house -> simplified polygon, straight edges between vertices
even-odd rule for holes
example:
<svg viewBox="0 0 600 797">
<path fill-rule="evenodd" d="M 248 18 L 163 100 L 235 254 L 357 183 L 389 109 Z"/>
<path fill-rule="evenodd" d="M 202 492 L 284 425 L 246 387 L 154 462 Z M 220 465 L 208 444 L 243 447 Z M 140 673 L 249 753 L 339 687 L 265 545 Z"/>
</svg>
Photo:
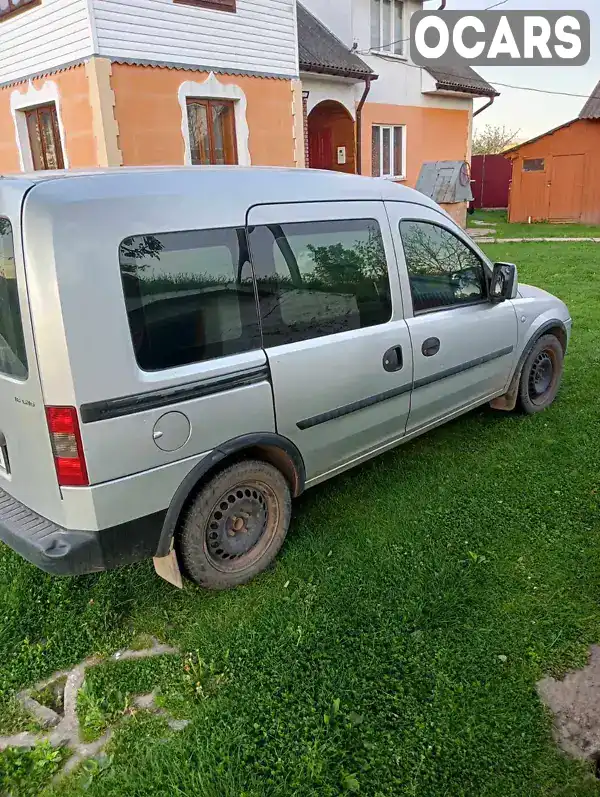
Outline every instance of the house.
<svg viewBox="0 0 600 797">
<path fill-rule="evenodd" d="M 512 179 L 509 204 L 509 221 L 514 222 L 540 221 L 561 222 L 578 222 L 586 224 L 600 224 L 600 82 L 577 117 L 544 134 L 512 148 L 503 154 L 512 161 Z"/>
<path fill-rule="evenodd" d="M 375 175 L 415 186 L 423 161 L 469 160 L 474 97 L 494 98 L 498 92 L 468 67 L 425 70 L 411 63 L 407 39 L 411 14 L 423 5 L 417 0 L 306 0 L 303 5 L 295 0 L 0 0 L 0 171 L 99 166 L 217 163 L 315 167 Z"/>
<path fill-rule="evenodd" d="M 296 0 L 1 0 L 0 5 L 0 171 L 13 171 L 43 168 L 162 164 L 227 163 L 299 166 L 295 136 L 299 129 L 299 149 L 303 162 L 302 101 L 297 62 Z"/>
<path fill-rule="evenodd" d="M 447 67 L 435 70 L 416 67 L 410 58 L 408 43 L 411 14 L 422 9 L 423 3 L 416 0 L 304 0 L 298 5 L 299 57 L 300 78 L 307 108 L 308 157 L 310 166 L 357 171 L 364 174 L 385 177 L 415 187 L 423 163 L 430 161 L 470 161 L 474 98 L 495 98 L 498 92 L 469 67 Z M 461 203 L 457 220 L 464 224 L 467 203 Z M 355 152 L 347 144 L 354 139 L 357 143 Z"/>
</svg>

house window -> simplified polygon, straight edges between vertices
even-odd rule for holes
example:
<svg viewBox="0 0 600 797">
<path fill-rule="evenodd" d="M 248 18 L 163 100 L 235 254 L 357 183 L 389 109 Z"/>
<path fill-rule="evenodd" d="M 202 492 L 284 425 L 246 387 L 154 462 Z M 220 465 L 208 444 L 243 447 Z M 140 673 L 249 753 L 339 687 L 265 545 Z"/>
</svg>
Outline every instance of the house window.
<svg viewBox="0 0 600 797">
<path fill-rule="evenodd" d="M 187 99 L 188 123 L 192 165 L 234 165 L 238 163 L 236 141 L 235 118 L 234 102 L 221 100 Z"/>
<path fill-rule="evenodd" d="M 535 172 L 544 171 L 545 167 L 545 163 L 544 159 L 524 159 L 523 164 L 523 171 L 530 172 Z"/>
<path fill-rule="evenodd" d="M 372 145 L 372 173 L 374 177 L 385 177 L 399 179 L 405 179 L 406 175 L 406 126 L 384 126 L 379 125 L 373 126 Z"/>
<path fill-rule="evenodd" d="M 24 111 L 27 127 L 34 170 L 59 169 L 65 168 L 55 103 L 37 107 Z"/>
<path fill-rule="evenodd" d="M 404 5 L 403 0 L 371 0 L 371 50 L 399 55 L 404 54 Z"/>
<path fill-rule="evenodd" d="M 1 20 L 26 8 L 26 7 L 39 4 L 42 0 L 0 0 L 0 20 Z"/>
<path fill-rule="evenodd" d="M 236 12 L 236 0 L 174 0 L 175 3 L 179 4 L 188 5 L 215 10 L 231 12 Z"/>
</svg>

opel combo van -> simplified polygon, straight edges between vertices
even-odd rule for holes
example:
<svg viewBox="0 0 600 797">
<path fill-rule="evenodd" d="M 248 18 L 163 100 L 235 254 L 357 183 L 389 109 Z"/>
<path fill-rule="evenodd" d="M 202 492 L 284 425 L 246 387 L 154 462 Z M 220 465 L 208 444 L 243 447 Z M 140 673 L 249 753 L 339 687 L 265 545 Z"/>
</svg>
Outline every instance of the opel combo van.
<svg viewBox="0 0 600 797">
<path fill-rule="evenodd" d="M 536 413 L 552 404 L 558 389 L 572 325 L 566 305 L 541 289 L 518 284 L 515 265 L 492 263 L 440 207 L 418 192 L 386 181 L 318 171 L 198 167 L 34 174 L 0 179 L 0 539 L 39 568 L 54 574 L 83 574 L 153 557 L 158 573 L 179 585 L 182 573 L 207 588 L 222 589 L 241 584 L 266 568 L 280 550 L 290 523 L 290 500 L 308 488 L 488 401 L 500 409 Z"/>
</svg>

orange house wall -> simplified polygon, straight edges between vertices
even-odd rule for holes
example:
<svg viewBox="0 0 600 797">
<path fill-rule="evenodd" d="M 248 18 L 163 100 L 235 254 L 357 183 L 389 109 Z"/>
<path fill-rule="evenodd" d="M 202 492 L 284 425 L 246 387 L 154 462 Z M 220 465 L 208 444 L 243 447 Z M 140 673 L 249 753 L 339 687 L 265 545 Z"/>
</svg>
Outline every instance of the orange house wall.
<svg viewBox="0 0 600 797">
<path fill-rule="evenodd" d="M 201 83 L 207 79 L 208 73 L 175 69 L 114 63 L 112 67 L 112 85 L 115 95 L 115 116 L 119 126 L 119 142 L 123 157 L 123 165 L 180 165 L 184 163 L 184 142 L 181 130 L 182 121 L 178 93 L 179 86 L 186 81 Z M 294 166 L 294 150 L 291 82 L 287 80 L 220 74 L 216 76 L 220 83 L 238 85 L 246 94 L 250 157 L 253 165 Z"/>
<path fill-rule="evenodd" d="M 46 80 L 58 84 L 60 100 L 60 111 L 65 134 L 65 147 L 70 168 L 92 167 L 97 165 L 97 151 L 92 124 L 92 112 L 89 100 L 88 83 L 84 65 L 80 65 L 33 81 L 34 87 L 39 90 Z M 10 109 L 10 98 L 13 91 L 27 92 L 28 82 L 0 88 L 0 172 L 20 172 L 20 165 L 15 128 Z"/>
<path fill-rule="evenodd" d="M 581 223 L 592 224 L 600 224 L 600 122 L 588 120 L 579 120 L 572 124 L 531 143 L 522 146 L 509 156 L 513 162 L 513 175 L 509 203 L 509 221 L 514 222 L 527 222 L 530 215 L 534 221 L 548 218 L 549 204 L 548 183 L 552 181 L 552 156 L 571 155 L 585 155 L 585 160 Z M 523 173 L 523 160 L 543 158 L 545 162 L 545 172 L 533 172 Z M 551 190 L 561 191 L 560 185 L 552 185 Z"/>
<path fill-rule="evenodd" d="M 366 103 L 363 109 L 362 122 L 362 150 L 363 174 L 372 176 L 372 126 L 380 124 L 387 125 L 406 125 L 407 145 L 407 169 L 406 180 L 402 183 L 415 188 L 423 162 L 429 161 L 452 160 L 466 160 L 467 156 L 469 129 L 469 112 L 461 110 Z"/>
</svg>

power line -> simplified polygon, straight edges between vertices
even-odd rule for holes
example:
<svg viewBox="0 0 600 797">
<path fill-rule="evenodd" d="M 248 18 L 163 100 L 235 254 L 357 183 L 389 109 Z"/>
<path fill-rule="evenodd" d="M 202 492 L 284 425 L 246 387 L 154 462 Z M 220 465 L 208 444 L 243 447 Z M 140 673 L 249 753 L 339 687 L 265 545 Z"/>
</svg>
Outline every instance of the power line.
<svg viewBox="0 0 600 797">
<path fill-rule="evenodd" d="M 543 89 L 534 87 L 522 86 L 495 81 L 485 81 L 492 85 L 507 88 L 551 95 L 587 99 L 600 99 L 600 95 L 594 94 L 581 94 L 569 92 L 563 92 Z M 437 77 L 438 76 L 452 78 L 456 81 L 457 77 L 456 73 L 444 72 L 436 68 L 433 68 Z M 416 69 L 428 68 L 405 62 L 404 66 Z"/>
<path fill-rule="evenodd" d="M 567 92 L 563 92 L 548 90 L 532 87 L 520 86 L 493 81 L 487 81 L 495 86 L 501 86 L 501 87 L 534 92 L 558 96 L 588 99 L 600 99 L 600 95 L 579 94 Z"/>
<path fill-rule="evenodd" d="M 571 97 L 581 99 L 600 99 L 600 95 L 592 94 L 593 95 L 568 92 L 563 92 L 543 89 L 534 87 L 522 86 L 495 81 L 485 81 L 494 86 L 498 86 L 515 90 L 528 91 L 555 96 Z M 443 77 L 447 77 L 456 80 L 456 74 L 444 72 L 435 68 L 436 75 Z M 509 0 L 498 0 L 500 1 L 484 9 L 484 11 L 490 10 L 506 3 Z M 411 37 L 407 37 L 390 43 L 387 47 L 390 47 L 398 43 L 409 41 Z M 405 66 L 418 69 L 427 68 L 406 62 L 403 62 Z M 377 51 L 379 57 L 393 56 L 395 54 Z M 357 54 L 373 54 L 373 50 L 366 50 L 364 51 L 353 51 Z"/>
<path fill-rule="evenodd" d="M 528 91 L 550 95 L 569 97 L 584 99 L 600 99 L 600 94 L 583 94 L 568 92 L 563 92 L 543 89 L 535 87 L 522 86 L 490 80 L 485 82 L 494 86 L 498 86 L 517 90 Z M 455 83 L 457 78 L 457 73 L 444 72 L 436 67 L 432 67 L 437 77 L 443 77 L 452 78 Z M 427 69 L 427 67 L 423 67 L 402 60 L 403 66 L 415 69 Z M 378 56 L 384 58 L 391 56 L 390 60 L 396 61 L 392 54 L 381 53 L 377 53 Z"/>
</svg>

